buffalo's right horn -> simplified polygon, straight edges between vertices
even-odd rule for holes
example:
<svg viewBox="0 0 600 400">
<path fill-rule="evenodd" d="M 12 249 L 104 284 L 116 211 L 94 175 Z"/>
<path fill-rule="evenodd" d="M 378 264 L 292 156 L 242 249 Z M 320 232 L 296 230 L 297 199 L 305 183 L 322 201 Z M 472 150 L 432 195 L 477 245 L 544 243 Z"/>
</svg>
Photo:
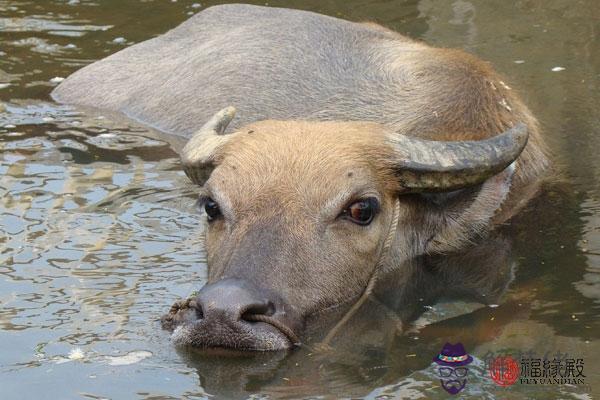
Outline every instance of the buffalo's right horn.
<svg viewBox="0 0 600 400">
<path fill-rule="evenodd" d="M 393 150 L 390 162 L 402 187 L 408 192 L 430 192 L 451 191 L 479 184 L 502 171 L 515 161 L 524 149 L 528 139 L 528 131 L 525 124 L 520 123 L 500 134 L 484 140 L 468 141 L 431 141 L 399 134 L 389 134 L 387 140 Z"/>
<path fill-rule="evenodd" d="M 186 144 L 183 149 L 181 155 L 181 159 L 186 175 L 195 183 L 199 185 L 203 185 L 210 175 L 215 166 L 215 157 L 216 151 L 228 141 L 231 135 L 225 135 L 225 130 L 235 115 L 236 109 L 230 106 L 219 111 L 197 132 L 193 136 Z"/>
</svg>

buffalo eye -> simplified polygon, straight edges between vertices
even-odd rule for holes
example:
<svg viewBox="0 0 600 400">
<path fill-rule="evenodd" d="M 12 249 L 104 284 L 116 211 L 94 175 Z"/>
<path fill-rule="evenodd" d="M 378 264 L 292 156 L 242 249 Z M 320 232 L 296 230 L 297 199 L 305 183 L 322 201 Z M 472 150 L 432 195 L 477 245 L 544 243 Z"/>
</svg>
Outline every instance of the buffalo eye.
<svg viewBox="0 0 600 400">
<path fill-rule="evenodd" d="M 204 202 L 204 211 L 206 212 L 207 218 L 209 222 L 212 221 L 222 215 L 219 207 L 218 205 L 214 200 L 210 199 L 206 199 Z"/>
<path fill-rule="evenodd" d="M 341 218 L 346 219 L 354 223 L 361 225 L 366 225 L 370 224 L 379 210 L 379 203 L 376 198 L 370 197 L 371 198 L 362 199 L 354 202 L 344 209 L 340 215 Z"/>
</svg>

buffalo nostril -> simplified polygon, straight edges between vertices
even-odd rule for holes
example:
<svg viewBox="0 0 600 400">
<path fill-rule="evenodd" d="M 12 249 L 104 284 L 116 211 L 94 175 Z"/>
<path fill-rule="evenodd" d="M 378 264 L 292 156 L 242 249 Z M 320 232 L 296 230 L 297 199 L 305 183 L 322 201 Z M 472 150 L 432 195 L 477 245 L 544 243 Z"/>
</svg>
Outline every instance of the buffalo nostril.
<svg viewBox="0 0 600 400">
<path fill-rule="evenodd" d="M 204 318 L 204 314 L 201 306 L 199 304 L 198 307 L 196 309 L 196 315 L 198 319 L 202 319 Z"/>
<path fill-rule="evenodd" d="M 197 299 L 192 299 L 189 303 L 189 307 L 196 311 L 195 312 L 197 319 L 203 319 L 204 317 L 204 315 L 202 307 L 200 303 Z"/>
<path fill-rule="evenodd" d="M 269 336 L 276 333 L 273 329 L 277 330 L 293 344 L 300 343 L 298 336 L 288 325 L 290 321 L 284 310 L 284 305 L 279 306 L 279 301 L 271 300 L 249 282 L 232 278 L 228 278 L 204 286 L 195 300 L 197 304 L 195 308 L 198 316 L 203 321 L 197 326 L 207 332 L 221 333 L 224 328 L 244 337 L 251 336 L 254 332 L 261 337 L 265 335 Z"/>
<path fill-rule="evenodd" d="M 270 301 L 262 303 L 249 305 L 241 314 L 240 319 L 245 321 L 252 322 L 261 321 L 256 317 L 262 316 L 266 316 L 271 317 L 275 312 L 275 305 Z"/>
<path fill-rule="evenodd" d="M 240 317 L 241 320 L 248 322 L 261 322 L 269 324 L 276 328 L 288 338 L 292 344 L 297 345 L 301 343 L 298 337 L 293 330 L 284 323 L 273 316 L 276 310 L 274 304 L 269 301 L 265 303 L 253 305 L 247 308 Z"/>
</svg>

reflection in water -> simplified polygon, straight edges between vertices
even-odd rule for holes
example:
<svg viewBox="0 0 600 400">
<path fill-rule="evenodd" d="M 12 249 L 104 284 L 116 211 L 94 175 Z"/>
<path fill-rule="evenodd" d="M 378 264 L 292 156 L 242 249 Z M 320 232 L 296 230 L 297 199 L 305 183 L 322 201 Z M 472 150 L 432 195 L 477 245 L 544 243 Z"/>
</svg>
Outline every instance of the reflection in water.
<svg viewBox="0 0 600 400">
<path fill-rule="evenodd" d="M 531 351 L 541 356 L 561 352 L 581 356 L 600 350 L 596 344 L 555 334 L 556 324 L 553 318 L 533 317 L 536 313 L 549 308 L 549 304 L 541 303 L 537 297 L 538 288 L 525 285 L 508 290 L 514 278 L 515 260 L 508 240 L 496 236 L 492 241 L 480 244 L 467 254 L 418 260 L 414 265 L 404 265 L 413 272 L 412 284 L 399 294 L 392 282 L 397 281 L 392 274 L 384 276 L 375 296 L 370 299 L 324 349 L 321 339 L 337 324 L 345 310 L 339 310 L 331 315 L 319 315 L 309 322 L 309 338 L 301 348 L 284 356 L 282 353 L 256 355 L 183 349 L 177 350 L 188 366 L 196 368 L 200 383 L 207 392 L 230 398 L 243 398 L 250 392 L 262 392 L 285 397 L 328 395 L 335 396 L 348 395 L 359 396 L 379 387 L 375 392 L 394 396 L 407 395 L 418 397 L 425 392 L 428 398 L 446 398 L 434 391 L 438 377 L 430 366 L 432 356 L 447 341 L 464 343 L 476 357 L 465 395 L 480 395 L 483 390 L 491 396 L 505 394 L 488 377 L 483 355 L 520 351 Z M 547 388 L 530 388 L 529 395 L 547 397 Z M 581 391 L 573 387 L 561 390 L 561 397 Z M 577 332 L 571 331 L 566 334 L 571 336 Z"/>
<path fill-rule="evenodd" d="M 88 63 L 174 27 L 192 14 L 216 2 L 108 1 L 0 1 L 0 384 L 5 398 L 25 397 L 196 398 L 211 394 L 244 398 L 255 392 L 275 397 L 362 395 L 419 398 L 447 398 L 430 363 L 445 341 L 461 341 L 475 358 L 464 393 L 482 398 L 586 398 L 589 388 L 516 385 L 507 390 L 497 386 L 485 375 L 485 355 L 504 351 L 565 352 L 585 359 L 586 383 L 598 391 L 600 371 L 593 358 L 600 353 L 600 280 L 599 163 L 595 153 L 600 135 L 598 84 L 600 80 L 598 31 L 599 9 L 595 1 L 537 0 L 513 2 L 404 0 L 392 1 L 269 2 L 356 20 L 374 20 L 432 44 L 465 48 L 490 61 L 511 80 L 540 119 L 556 158 L 565 172 L 562 182 L 552 185 L 494 237 L 461 254 L 415 260 L 396 273 L 409 274 L 411 286 L 397 287 L 394 274 L 380 278 L 375 295 L 323 345 L 325 333 L 333 329 L 345 309 L 317 316 L 310 321 L 306 346 L 287 354 L 220 354 L 173 348 L 157 321 L 172 302 L 201 287 L 205 275 L 202 247 L 202 219 L 194 209 L 195 191 L 181 172 L 175 151 L 181 142 L 110 115 L 83 113 L 49 102 L 48 94 L 59 79 Z"/>
<path fill-rule="evenodd" d="M 510 242 L 506 236 L 496 236 L 460 254 L 422 258 L 404 266 L 402 271 L 394 271 L 380 277 L 375 293 L 341 329 L 337 324 L 347 310 L 336 310 L 327 314 L 315 316 L 308 324 L 308 338 L 301 348 L 286 355 L 281 353 L 252 355 L 230 351 L 210 351 L 180 349 L 179 353 L 190 366 L 196 367 L 201 384 L 209 393 L 221 395 L 225 398 L 242 398 L 249 392 L 274 393 L 282 397 L 329 395 L 364 395 L 374 386 L 386 387 L 402 380 L 413 371 L 421 371 L 430 389 L 438 379 L 430 367 L 431 359 L 446 341 L 462 343 L 479 354 L 510 349 L 536 350 L 542 354 L 548 351 L 538 345 L 528 330 L 535 325 L 538 337 L 549 330 L 546 325 L 526 320 L 531 316 L 533 294 L 526 288 L 511 293 L 507 291 L 514 278 L 515 261 Z M 495 393 L 498 387 L 489 380 L 483 360 L 477 359 L 465 393 L 475 395 L 484 390 Z M 393 393 L 412 393 L 414 383 L 418 388 L 424 383 L 407 380 L 406 387 L 396 387 Z M 335 327 L 338 333 L 325 347 L 322 340 Z M 406 270 L 411 274 L 410 285 L 400 289 L 396 282 L 406 280 Z M 562 345 L 572 346 L 567 339 L 549 337 L 545 340 L 553 340 Z M 520 332 L 518 340 L 509 332 Z M 526 334 L 529 339 L 524 342 L 521 335 Z"/>
</svg>

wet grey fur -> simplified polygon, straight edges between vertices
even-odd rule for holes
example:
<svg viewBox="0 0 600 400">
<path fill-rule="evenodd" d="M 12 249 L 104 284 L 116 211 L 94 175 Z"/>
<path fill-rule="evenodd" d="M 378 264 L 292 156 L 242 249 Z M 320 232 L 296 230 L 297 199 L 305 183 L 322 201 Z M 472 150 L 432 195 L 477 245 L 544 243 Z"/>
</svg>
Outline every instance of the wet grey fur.
<svg viewBox="0 0 600 400">
<path fill-rule="evenodd" d="M 268 119 L 301 119 L 374 121 L 390 125 L 405 126 L 416 118 L 413 94 L 420 90 L 418 82 L 399 71 L 393 75 L 387 68 L 396 58 L 394 53 L 405 47 L 407 52 L 429 51 L 427 47 L 386 30 L 303 11 L 235 4 L 208 8 L 167 33 L 128 48 L 78 71 L 65 80 L 52 94 L 57 101 L 117 111 L 164 131 L 188 137 L 221 108 L 232 105 L 239 111 L 230 128 L 237 128 L 250 122 Z"/>
<path fill-rule="evenodd" d="M 132 46 L 77 71 L 56 88 L 52 94 L 57 101 L 119 112 L 160 130 L 189 138 L 219 110 L 232 106 L 238 110 L 226 133 L 252 122 L 268 119 L 293 120 L 311 120 L 371 121 L 379 123 L 402 135 L 390 141 L 398 152 L 392 163 L 400 170 L 407 171 L 399 161 L 409 158 L 396 156 L 405 152 L 406 135 L 431 140 L 477 140 L 489 138 L 521 123 L 526 124 L 528 136 L 517 135 L 519 152 L 527 139 L 527 144 L 517 160 L 494 181 L 483 185 L 475 198 L 464 198 L 463 212 L 455 212 L 445 208 L 440 216 L 434 209 L 429 217 L 433 220 L 445 219 L 454 223 L 447 233 L 436 233 L 444 238 L 436 250 L 454 249 L 468 237 L 490 228 L 489 223 L 502 204 L 504 209 L 497 220 L 502 221 L 525 204 L 536 192 L 542 177 L 548 172 L 550 163 L 535 119 L 516 95 L 494 72 L 488 64 L 460 51 L 433 48 L 377 25 L 351 22 L 305 11 L 237 4 L 209 7 L 164 35 Z M 431 180 L 416 176 L 407 178 L 431 187 Z M 451 191 L 455 186 L 451 183 L 439 186 Z"/>
<path fill-rule="evenodd" d="M 535 118 L 488 64 L 460 51 L 437 49 L 411 40 L 378 25 L 354 23 L 303 11 L 244 5 L 223 5 L 206 9 L 165 35 L 133 46 L 75 72 L 52 93 L 58 101 L 119 112 L 157 129 L 189 138 L 220 110 L 233 105 L 238 113 L 223 136 L 219 117 L 196 137 L 201 146 L 190 139 L 181 159 L 194 180 L 203 181 L 209 174 L 190 166 L 216 163 L 214 150 L 226 138 L 247 132 L 231 132 L 251 122 L 266 120 L 373 121 L 384 126 L 388 142 L 377 147 L 377 158 L 388 171 L 397 174 L 393 187 L 454 191 L 466 186 L 482 183 L 472 189 L 437 196 L 394 196 L 399 213 L 386 213 L 395 228 L 388 254 L 378 254 L 370 267 L 363 253 L 350 247 L 335 252 L 340 235 L 326 247 L 320 237 L 311 233 L 327 231 L 320 219 L 300 217 L 303 209 L 283 207 L 275 219 L 269 207 L 254 207 L 256 219 L 248 231 L 242 224 L 228 232 L 226 224 L 213 226 L 214 241 L 208 241 L 208 284 L 212 287 L 229 274 L 286 297 L 285 302 L 302 318 L 330 305 L 357 298 L 367 285 L 365 268 L 406 271 L 405 265 L 419 256 L 459 251 L 507 219 L 537 192 L 537 182 L 548 166 Z M 189 329 L 189 322 L 174 335 L 178 343 L 265 349 L 273 348 L 270 337 L 257 335 L 259 344 L 244 331 L 223 330 L 224 324 Z M 242 199 L 261 199 L 260 186 L 243 187 L 243 178 L 254 172 L 252 162 L 261 156 L 253 153 L 245 175 L 224 169 L 222 174 L 235 182 Z M 344 276 L 344 281 L 323 280 L 329 275 Z M 297 193 L 291 188 L 282 198 L 290 199 Z M 294 290 L 299 282 L 305 282 L 304 291 Z M 270 171 L 259 171 L 263 181 Z M 379 268 L 377 258 L 387 261 Z M 320 271 L 306 277 L 306 271 Z M 400 289 L 406 282 L 394 282 Z"/>
</svg>

